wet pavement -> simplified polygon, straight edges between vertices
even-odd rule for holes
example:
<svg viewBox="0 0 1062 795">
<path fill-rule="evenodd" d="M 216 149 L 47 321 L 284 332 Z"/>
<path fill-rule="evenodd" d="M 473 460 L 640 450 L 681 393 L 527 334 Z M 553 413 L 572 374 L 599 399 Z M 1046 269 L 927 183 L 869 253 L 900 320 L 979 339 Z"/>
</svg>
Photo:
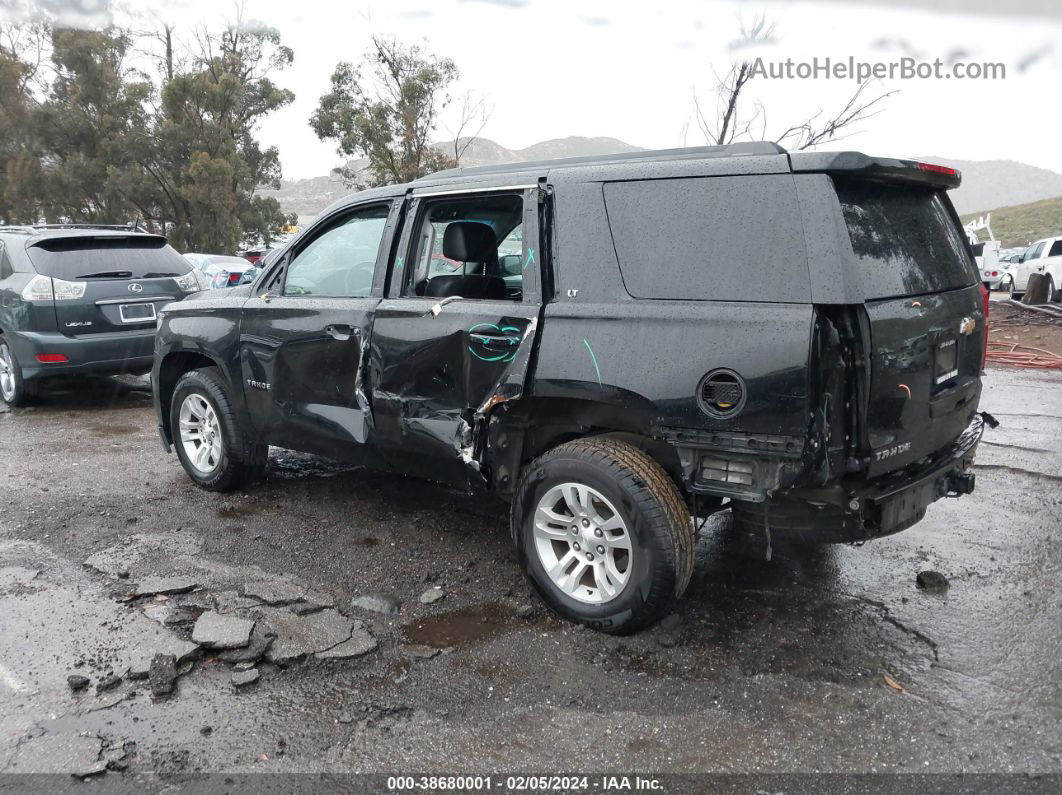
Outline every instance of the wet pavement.
<svg viewBox="0 0 1062 795">
<path fill-rule="evenodd" d="M 33 408 L 0 412 L 0 772 L 59 772 L 161 784 L 204 772 L 698 772 L 1062 772 L 1062 493 L 1062 374 L 992 369 L 982 405 L 1002 421 L 979 451 L 976 494 L 935 504 L 916 528 L 863 546 L 811 547 L 775 539 L 769 562 L 762 539 L 736 533 L 726 512 L 713 518 L 702 532 L 692 584 L 670 618 L 636 637 L 614 638 L 573 627 L 550 616 L 530 594 L 512 552 L 503 505 L 440 490 L 415 480 L 370 474 L 287 451 L 273 450 L 270 479 L 240 494 L 220 496 L 197 490 L 159 446 L 149 396 L 143 389 L 108 381 L 68 386 Z M 155 697 L 146 671 L 170 656 L 178 678 L 172 695 Z M 918 588 L 916 576 L 927 569 L 943 573 L 949 584 L 941 590 Z M 71 675 L 85 676 L 89 686 L 72 691 Z M 224 649 L 249 633 L 251 647 Z"/>
</svg>

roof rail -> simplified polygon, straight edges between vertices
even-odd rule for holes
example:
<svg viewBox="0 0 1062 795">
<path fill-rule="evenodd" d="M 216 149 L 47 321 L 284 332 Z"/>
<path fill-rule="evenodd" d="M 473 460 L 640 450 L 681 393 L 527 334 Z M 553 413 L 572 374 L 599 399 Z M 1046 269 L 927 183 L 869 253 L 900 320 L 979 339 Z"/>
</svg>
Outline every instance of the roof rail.
<svg viewBox="0 0 1062 795">
<path fill-rule="evenodd" d="M 138 217 L 135 221 L 125 224 L 72 223 L 42 224 L 36 224 L 26 225 L 34 229 L 100 229 L 120 231 L 141 231 L 139 227 L 140 220 Z"/>
<path fill-rule="evenodd" d="M 757 155 L 765 156 L 787 154 L 787 150 L 772 141 L 754 141 L 733 144 L 654 150 L 638 150 L 629 152 L 589 155 L 541 160 L 522 161 L 466 167 L 461 166 L 432 173 L 413 181 L 413 184 L 435 181 L 441 178 L 487 174 L 543 168 L 561 168 L 575 166 L 601 165 L 639 161 L 692 159 Z"/>
</svg>

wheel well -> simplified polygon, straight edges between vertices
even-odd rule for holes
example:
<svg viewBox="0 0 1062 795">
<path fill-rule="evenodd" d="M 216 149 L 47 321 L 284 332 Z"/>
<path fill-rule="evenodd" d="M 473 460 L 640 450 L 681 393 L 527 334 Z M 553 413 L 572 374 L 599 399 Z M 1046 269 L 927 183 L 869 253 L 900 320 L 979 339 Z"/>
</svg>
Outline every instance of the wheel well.
<svg viewBox="0 0 1062 795">
<path fill-rule="evenodd" d="M 495 483 L 500 492 L 507 493 L 514 489 L 524 466 L 554 447 L 577 438 L 604 436 L 625 441 L 642 450 L 659 463 L 677 484 L 684 495 L 682 469 L 676 450 L 666 442 L 652 435 L 652 413 L 640 409 L 574 399 L 522 399 L 501 415 L 491 433 L 491 450 L 494 461 Z"/>
<path fill-rule="evenodd" d="M 209 357 L 200 353 L 184 352 L 178 352 L 167 355 L 160 365 L 158 378 L 157 391 L 159 397 L 164 430 L 169 440 L 170 434 L 167 418 L 170 412 L 173 391 L 179 378 L 185 373 L 197 369 L 209 367 L 219 367 L 218 363 Z"/>
</svg>

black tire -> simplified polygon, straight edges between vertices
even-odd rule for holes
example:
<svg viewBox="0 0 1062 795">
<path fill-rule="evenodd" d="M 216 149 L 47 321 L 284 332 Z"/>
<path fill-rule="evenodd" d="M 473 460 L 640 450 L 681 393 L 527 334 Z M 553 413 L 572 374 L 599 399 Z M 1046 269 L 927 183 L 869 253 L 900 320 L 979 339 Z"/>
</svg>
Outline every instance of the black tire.
<svg viewBox="0 0 1062 795">
<path fill-rule="evenodd" d="M 268 446 L 255 443 L 249 439 L 233 409 L 225 380 L 217 368 L 209 367 L 186 372 L 178 379 L 172 396 L 169 421 L 171 433 L 178 456 L 187 474 L 199 486 L 210 491 L 227 492 L 264 477 L 268 461 Z M 186 398 L 195 393 L 208 402 L 218 418 L 222 435 L 221 454 L 218 464 L 209 474 L 204 474 L 190 461 L 181 441 L 179 421 L 181 407 Z"/>
<path fill-rule="evenodd" d="M 38 381 L 28 381 L 24 380 L 21 367 L 4 334 L 0 334 L 0 348 L 10 362 L 13 382 L 11 391 L 6 394 L 0 388 L 0 399 L 13 407 L 25 406 L 38 397 L 40 385 Z"/>
<path fill-rule="evenodd" d="M 1058 303 L 1060 300 L 1060 291 L 1056 289 L 1056 286 L 1053 280 L 1053 276 L 1048 275 L 1047 303 Z"/>
<path fill-rule="evenodd" d="M 666 614 L 673 602 L 685 591 L 693 571 L 695 539 L 689 512 L 674 482 L 655 460 L 627 442 L 605 437 L 592 437 L 564 443 L 539 457 L 525 468 L 511 506 L 510 525 L 519 559 L 531 583 L 546 605 L 563 618 L 612 634 L 628 634 L 652 624 Z M 629 579 L 617 596 L 601 604 L 579 602 L 561 591 L 548 576 L 534 544 L 534 514 L 540 500 L 550 489 L 568 481 L 587 485 L 610 500 L 624 520 L 632 545 Z"/>
<path fill-rule="evenodd" d="M 1014 280 L 1012 276 L 1008 283 L 1007 292 L 1010 299 L 1016 301 L 1020 301 L 1025 293 L 1016 291 L 1015 292 L 1014 285 Z"/>
</svg>

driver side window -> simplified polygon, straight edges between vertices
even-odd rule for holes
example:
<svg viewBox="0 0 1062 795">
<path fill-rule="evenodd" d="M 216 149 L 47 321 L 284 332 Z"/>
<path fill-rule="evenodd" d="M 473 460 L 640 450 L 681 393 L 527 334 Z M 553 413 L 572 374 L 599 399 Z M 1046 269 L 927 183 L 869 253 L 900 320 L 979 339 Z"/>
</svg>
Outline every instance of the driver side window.
<svg viewBox="0 0 1062 795">
<path fill-rule="evenodd" d="M 288 296 L 339 297 L 366 297 L 370 295 L 377 258 L 389 211 L 389 205 L 378 205 L 355 213 L 340 220 L 313 239 L 294 256 L 287 268 L 283 294 Z"/>
</svg>

